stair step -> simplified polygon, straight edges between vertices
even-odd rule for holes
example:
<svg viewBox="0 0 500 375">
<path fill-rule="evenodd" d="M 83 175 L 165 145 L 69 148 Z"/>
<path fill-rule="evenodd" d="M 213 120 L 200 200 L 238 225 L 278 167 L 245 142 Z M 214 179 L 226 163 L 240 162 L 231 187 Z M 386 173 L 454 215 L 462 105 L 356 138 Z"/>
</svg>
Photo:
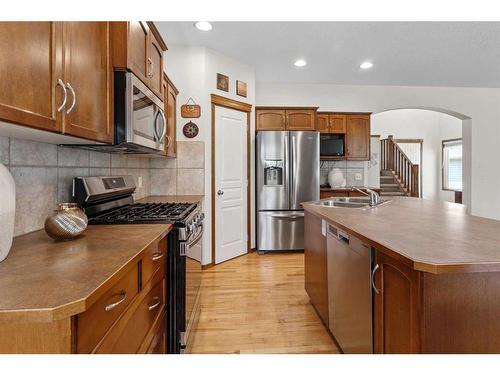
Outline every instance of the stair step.
<svg viewBox="0 0 500 375">
<path fill-rule="evenodd" d="M 395 192 L 381 191 L 380 195 L 383 196 L 406 196 L 406 194 L 404 192 L 396 191 Z"/>
<path fill-rule="evenodd" d="M 388 187 L 398 187 L 400 186 L 396 183 L 380 183 L 381 188 Z"/>
</svg>

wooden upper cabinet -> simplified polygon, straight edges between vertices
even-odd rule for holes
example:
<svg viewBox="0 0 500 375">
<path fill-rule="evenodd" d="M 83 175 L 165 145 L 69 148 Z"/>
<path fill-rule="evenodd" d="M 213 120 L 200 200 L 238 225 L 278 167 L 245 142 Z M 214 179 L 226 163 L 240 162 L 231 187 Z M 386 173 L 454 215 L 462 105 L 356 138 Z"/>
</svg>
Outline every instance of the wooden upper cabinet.
<svg viewBox="0 0 500 375">
<path fill-rule="evenodd" d="M 329 117 L 329 133 L 345 134 L 346 132 L 346 115 L 334 114 L 330 114 Z"/>
<path fill-rule="evenodd" d="M 370 115 L 360 115 L 353 114 L 347 115 L 346 128 L 346 142 L 347 160 L 370 160 Z"/>
<path fill-rule="evenodd" d="M 316 110 L 310 109 L 286 109 L 286 130 L 295 131 L 303 130 L 307 130 L 314 131 L 316 127 L 315 123 L 316 119 Z"/>
<path fill-rule="evenodd" d="M 147 76 L 148 72 L 148 57 L 147 53 L 149 46 L 149 41 L 148 37 L 149 33 L 149 28 L 145 22 L 141 21 L 132 21 L 128 23 L 128 31 L 129 35 L 128 40 L 128 45 L 129 46 L 124 46 L 125 52 L 128 48 L 128 55 L 125 59 L 128 57 L 128 62 L 124 62 L 133 73 L 144 81 L 148 80 Z M 116 67 L 126 68 L 122 62 L 116 66 L 117 61 L 114 61 L 115 68 Z M 127 25 L 122 22 L 120 26 L 126 28 Z"/>
<path fill-rule="evenodd" d="M 327 114 L 318 114 L 316 120 L 317 130 L 321 133 L 329 133 L 329 115 Z"/>
<path fill-rule="evenodd" d="M 375 285 L 381 293 L 374 293 L 374 352 L 379 354 L 386 353 L 390 354 L 413 353 L 420 353 L 420 316 L 419 312 L 420 290 L 420 277 L 419 273 L 397 260 L 377 251 L 376 256 L 376 263 L 379 267 L 375 272 Z"/>
<path fill-rule="evenodd" d="M 256 109 L 256 130 L 272 130 L 276 131 L 285 130 L 286 122 L 286 117 L 285 110 L 275 109 Z"/>
<path fill-rule="evenodd" d="M 63 88 L 57 84 L 58 79 L 63 79 L 62 64 L 62 24 L 55 22 L 0 22 L 0 120 L 51 131 L 60 132 L 62 128 L 61 113 L 56 111 L 63 99 Z"/>
<path fill-rule="evenodd" d="M 256 107 L 256 130 L 259 131 L 265 130 L 272 131 L 288 130 L 292 131 L 307 130 L 312 131 L 316 130 L 316 126 L 317 108 L 309 107 L 305 108 L 269 107 Z"/>
<path fill-rule="evenodd" d="M 176 157 L 176 125 L 177 103 L 177 98 L 178 92 L 173 84 L 165 74 L 163 86 L 164 86 L 165 101 L 164 101 L 166 120 L 167 118 L 167 130 L 165 143 L 166 147 L 166 156 L 172 157 Z"/>
<path fill-rule="evenodd" d="M 163 87 L 163 71 L 164 59 L 163 54 L 167 47 L 156 27 L 153 22 L 135 21 L 129 22 L 112 22 L 112 65 L 116 69 L 130 70 L 149 88 L 161 99 L 164 100 Z"/>
<path fill-rule="evenodd" d="M 108 22 L 64 22 L 65 54 L 65 78 L 67 93 L 67 102 L 64 122 L 63 133 L 83 138 L 110 143 L 113 141 L 112 107 L 111 103 L 112 99 L 111 77 L 112 73 L 109 51 L 110 29 Z"/>
<path fill-rule="evenodd" d="M 150 88 L 160 97 L 164 96 L 163 95 L 163 50 L 156 38 L 152 33 L 149 39 L 149 68 Z"/>
</svg>

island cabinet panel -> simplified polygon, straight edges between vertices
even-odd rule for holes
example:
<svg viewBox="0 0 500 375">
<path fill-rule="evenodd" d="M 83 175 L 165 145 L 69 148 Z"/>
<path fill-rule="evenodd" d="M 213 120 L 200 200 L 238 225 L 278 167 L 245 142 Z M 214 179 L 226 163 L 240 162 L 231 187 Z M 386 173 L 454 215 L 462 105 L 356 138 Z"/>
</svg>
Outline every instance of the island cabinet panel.
<svg viewBox="0 0 500 375">
<path fill-rule="evenodd" d="M 256 109 L 256 131 L 265 130 L 272 130 L 276 131 L 285 130 L 286 124 L 286 115 L 285 110 L 275 109 L 266 110 L 262 109 Z"/>
<path fill-rule="evenodd" d="M 62 24 L 57 22 L 0 22 L 0 120 L 50 131 L 58 132 L 62 131 L 62 114 L 56 110 L 62 102 L 64 88 L 58 85 L 58 79 L 64 79 L 62 69 Z"/>
<path fill-rule="evenodd" d="M 370 160 L 370 115 L 348 115 L 346 125 L 346 150 L 347 160 Z"/>
<path fill-rule="evenodd" d="M 64 22 L 65 54 L 65 78 L 68 94 L 68 101 L 65 116 L 63 133 L 87 139 L 111 143 L 113 139 L 112 114 L 112 74 L 110 54 L 110 28 L 108 22 Z"/>
<path fill-rule="evenodd" d="M 500 353 L 500 272 L 478 272 L 476 273 L 442 274 L 438 275 L 425 273 L 423 283 L 424 290 L 423 297 L 424 314 L 423 353 Z"/>
<path fill-rule="evenodd" d="M 375 260 L 378 267 L 374 276 L 375 287 L 379 289 L 379 293 L 374 292 L 374 315 L 373 319 L 374 333 L 374 352 L 381 354 L 420 353 L 420 273 L 413 270 L 401 262 L 378 251 Z"/>
<path fill-rule="evenodd" d="M 296 109 L 298 110 L 290 109 L 286 109 L 286 130 L 295 131 L 314 131 L 316 128 L 316 110 L 306 109 Z"/>
<path fill-rule="evenodd" d="M 328 300 L 328 284 L 327 261 L 327 246 L 326 237 L 322 233 L 322 220 L 318 217 L 305 211 L 305 242 L 304 246 L 305 262 L 305 288 L 310 298 L 312 304 L 326 327 L 329 325 Z"/>
</svg>

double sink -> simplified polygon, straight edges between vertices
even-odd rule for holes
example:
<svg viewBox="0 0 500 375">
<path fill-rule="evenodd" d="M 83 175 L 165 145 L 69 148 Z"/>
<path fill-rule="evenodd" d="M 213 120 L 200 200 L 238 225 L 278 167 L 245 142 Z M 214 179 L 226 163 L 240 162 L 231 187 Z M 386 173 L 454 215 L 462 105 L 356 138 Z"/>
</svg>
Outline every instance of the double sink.
<svg viewBox="0 0 500 375">
<path fill-rule="evenodd" d="M 317 201 L 313 203 L 313 204 L 325 207 L 351 208 L 360 209 L 364 209 L 377 207 L 389 202 L 391 201 L 389 200 L 380 199 L 379 202 L 374 205 L 370 205 L 370 198 L 366 197 L 337 197 L 335 198 L 331 198 L 327 200 Z"/>
</svg>

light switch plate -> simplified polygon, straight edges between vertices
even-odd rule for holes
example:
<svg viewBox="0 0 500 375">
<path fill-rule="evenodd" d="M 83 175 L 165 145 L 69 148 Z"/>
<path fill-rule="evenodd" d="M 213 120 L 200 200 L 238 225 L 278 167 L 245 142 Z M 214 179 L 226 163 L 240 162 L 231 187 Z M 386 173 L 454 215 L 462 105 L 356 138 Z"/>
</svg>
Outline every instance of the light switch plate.
<svg viewBox="0 0 500 375">
<path fill-rule="evenodd" d="M 142 176 L 139 176 L 138 179 L 138 188 L 142 188 L 143 184 Z"/>
<path fill-rule="evenodd" d="M 322 229 L 322 235 L 325 236 L 326 236 L 326 227 L 327 229 L 326 221 L 324 220 L 322 220 L 322 226 L 321 231 Z"/>
<path fill-rule="evenodd" d="M 360 173 L 356 173 L 355 176 L 355 180 L 360 181 L 362 180 L 362 174 Z"/>
</svg>

